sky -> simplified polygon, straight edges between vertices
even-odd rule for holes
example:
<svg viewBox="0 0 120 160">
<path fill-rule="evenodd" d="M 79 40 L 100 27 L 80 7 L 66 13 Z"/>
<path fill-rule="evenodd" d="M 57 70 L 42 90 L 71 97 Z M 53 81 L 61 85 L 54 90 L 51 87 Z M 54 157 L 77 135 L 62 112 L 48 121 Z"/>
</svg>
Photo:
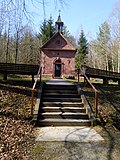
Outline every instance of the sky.
<svg viewBox="0 0 120 160">
<path fill-rule="evenodd" d="M 54 21 L 54 23 L 57 19 L 59 14 L 59 10 L 61 10 L 61 18 L 64 23 L 71 34 L 77 39 L 80 34 L 81 29 L 83 29 L 86 35 L 87 36 L 91 37 L 95 37 L 96 33 L 96 32 L 98 32 L 99 25 L 100 27 L 102 23 L 110 17 L 110 13 L 111 13 L 116 2 L 120 1 L 120 0 L 66 0 L 66 6 L 65 4 L 63 9 L 58 3 L 57 7 L 55 7 L 54 0 L 47 0 L 46 6 L 45 9 L 45 16 L 44 14 L 42 6 L 39 6 L 39 11 L 36 10 L 38 9 L 35 9 L 36 13 L 38 13 L 39 17 L 38 19 L 38 16 L 35 16 L 34 20 L 36 25 L 36 29 L 38 29 L 40 25 L 44 18 L 49 19 L 51 15 Z"/>
</svg>

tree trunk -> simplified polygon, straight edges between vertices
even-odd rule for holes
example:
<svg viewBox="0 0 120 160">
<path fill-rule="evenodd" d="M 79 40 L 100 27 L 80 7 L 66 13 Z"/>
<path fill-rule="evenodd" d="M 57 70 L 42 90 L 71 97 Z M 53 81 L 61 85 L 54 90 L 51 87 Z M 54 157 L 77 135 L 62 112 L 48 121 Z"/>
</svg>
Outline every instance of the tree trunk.
<svg viewBox="0 0 120 160">
<path fill-rule="evenodd" d="M 9 19 L 9 23 L 7 35 L 7 39 L 6 52 L 6 63 L 8 63 L 8 59 L 9 51 L 9 46 L 10 38 L 9 40 L 10 34 L 10 21 Z"/>
<path fill-rule="evenodd" d="M 18 46 L 19 41 L 18 43 L 19 39 L 19 31 L 17 31 L 16 40 L 16 46 L 15 59 L 15 64 L 17 64 L 18 51 L 18 48 L 19 44 Z"/>
</svg>

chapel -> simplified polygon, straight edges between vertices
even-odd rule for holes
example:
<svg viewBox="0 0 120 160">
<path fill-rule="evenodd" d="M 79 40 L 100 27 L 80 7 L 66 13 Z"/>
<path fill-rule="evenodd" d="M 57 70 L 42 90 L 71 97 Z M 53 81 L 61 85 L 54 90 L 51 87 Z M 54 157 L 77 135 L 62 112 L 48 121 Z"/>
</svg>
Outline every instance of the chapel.
<svg viewBox="0 0 120 160">
<path fill-rule="evenodd" d="M 62 22 L 60 14 L 59 15 L 57 20 L 55 23 L 56 28 L 56 32 L 51 39 L 46 42 L 41 48 L 41 57 L 42 75 L 43 77 L 56 78 L 62 78 L 66 77 L 70 75 L 72 75 L 72 71 L 75 70 L 75 60 L 76 48 L 66 39 L 62 33 L 64 23 Z"/>
</svg>

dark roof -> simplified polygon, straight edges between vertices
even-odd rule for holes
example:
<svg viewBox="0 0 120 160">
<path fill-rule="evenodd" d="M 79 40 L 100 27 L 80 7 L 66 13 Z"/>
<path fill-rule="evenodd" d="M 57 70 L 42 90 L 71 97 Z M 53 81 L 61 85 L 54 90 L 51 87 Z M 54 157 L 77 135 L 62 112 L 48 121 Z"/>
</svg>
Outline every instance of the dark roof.
<svg viewBox="0 0 120 160">
<path fill-rule="evenodd" d="M 70 47 L 71 45 L 71 50 L 76 50 L 76 49 L 64 36 L 59 32 L 55 33 L 45 44 L 41 47 L 41 49 L 45 49 L 50 42 L 58 36 L 61 36 L 67 43 L 67 45 L 68 43 Z"/>
</svg>

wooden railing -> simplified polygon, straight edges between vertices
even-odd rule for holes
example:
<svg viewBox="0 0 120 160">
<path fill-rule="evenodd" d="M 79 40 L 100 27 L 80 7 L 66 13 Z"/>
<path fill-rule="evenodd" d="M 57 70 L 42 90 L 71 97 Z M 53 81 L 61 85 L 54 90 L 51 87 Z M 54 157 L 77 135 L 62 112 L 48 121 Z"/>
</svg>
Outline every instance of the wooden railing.
<svg viewBox="0 0 120 160">
<path fill-rule="evenodd" d="M 112 78 L 116 79 L 114 78 L 119 79 L 120 79 L 120 73 L 116 72 L 115 72 L 104 70 L 93 68 L 86 66 L 82 66 L 82 68 L 85 72 L 86 75 L 95 76 L 99 78 L 100 77 Z"/>
<path fill-rule="evenodd" d="M 26 74 L 24 73 L 31 74 L 37 74 L 38 68 L 39 70 L 39 65 L 24 64 L 20 64 L 8 63 L 0 63 L 0 73 L 6 73 L 4 72 L 9 73 L 18 73 L 18 74 L 22 73 Z"/>
<path fill-rule="evenodd" d="M 41 83 L 41 79 L 42 67 L 40 65 L 39 68 L 37 75 L 36 74 L 36 78 L 32 88 L 32 92 L 31 103 L 31 115 L 33 115 L 33 111 L 34 103 L 34 96 L 35 88 L 39 77 L 40 75 L 40 81 Z"/>
<path fill-rule="evenodd" d="M 95 95 L 94 107 L 95 109 L 95 117 L 99 116 L 98 115 L 98 91 L 90 81 L 83 70 L 81 68 L 79 69 L 78 70 L 78 83 L 79 81 L 79 77 L 80 75 L 84 76 L 85 79 L 92 89 L 94 91 Z"/>
</svg>

